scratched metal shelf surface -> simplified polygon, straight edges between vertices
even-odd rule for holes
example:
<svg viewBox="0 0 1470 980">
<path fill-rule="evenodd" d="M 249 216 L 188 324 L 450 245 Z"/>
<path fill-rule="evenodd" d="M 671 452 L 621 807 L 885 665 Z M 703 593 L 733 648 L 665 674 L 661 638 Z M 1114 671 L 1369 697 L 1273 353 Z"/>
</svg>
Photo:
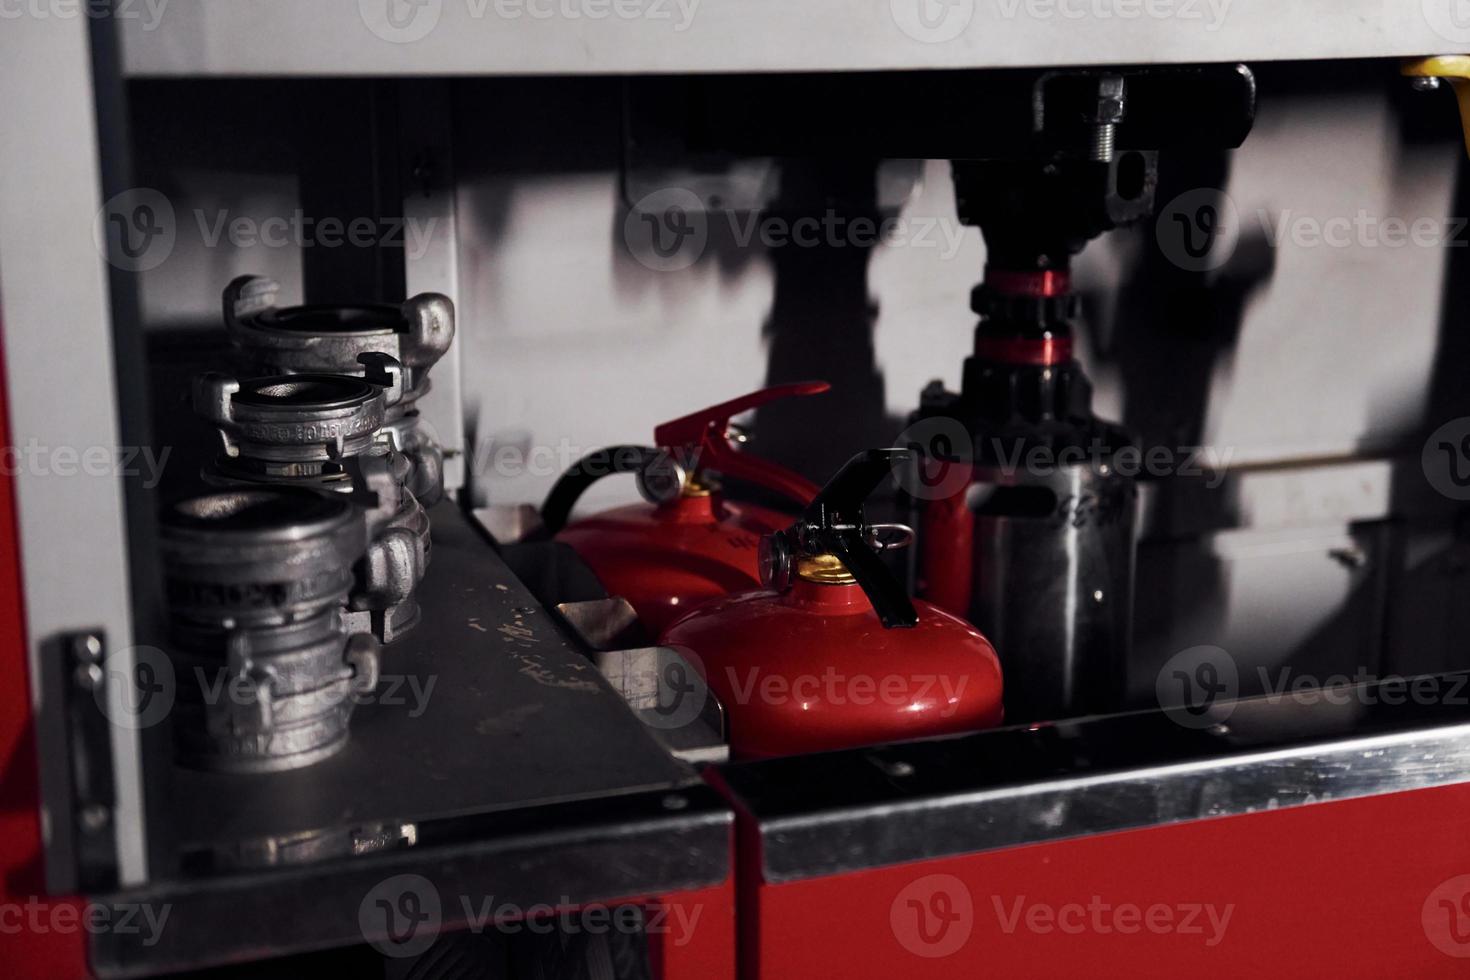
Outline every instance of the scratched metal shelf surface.
<svg viewBox="0 0 1470 980">
<path fill-rule="evenodd" d="M 270 835 L 373 822 L 424 822 L 617 794 L 657 791 L 698 782 L 692 770 L 668 756 L 483 538 L 451 504 L 434 508 L 432 564 L 419 590 L 424 619 L 418 628 L 383 651 L 383 682 L 372 699 L 355 709 L 349 744 L 338 755 L 302 771 L 234 777 L 176 769 L 172 796 L 178 803 L 176 833 L 185 852 Z"/>
</svg>

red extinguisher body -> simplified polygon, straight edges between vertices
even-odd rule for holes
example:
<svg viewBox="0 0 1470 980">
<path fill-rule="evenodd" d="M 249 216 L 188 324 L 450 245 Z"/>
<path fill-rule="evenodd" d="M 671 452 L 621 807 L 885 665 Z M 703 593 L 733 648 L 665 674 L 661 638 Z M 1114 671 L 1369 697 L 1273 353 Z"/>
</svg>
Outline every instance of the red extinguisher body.
<svg viewBox="0 0 1470 980">
<path fill-rule="evenodd" d="M 730 419 L 779 398 L 819 394 L 830 388 L 826 382 L 804 382 L 765 389 L 656 426 L 653 446 L 615 446 L 585 456 L 556 483 L 542 508 L 543 521 L 557 541 L 570 545 L 595 574 L 609 595 L 627 599 L 650 635 L 655 636 L 697 604 L 714 597 L 760 586 L 759 548 L 762 537 L 789 524 L 793 517 L 759 505 L 736 503 L 723 498 L 711 473 L 740 480 L 793 502 L 793 511 L 806 505 L 817 494 L 817 486 L 796 473 L 734 448 Z M 568 524 L 568 518 L 579 496 L 597 480 L 616 473 L 635 474 L 646 503 L 623 506 Z"/>
<path fill-rule="evenodd" d="M 825 584 L 799 578 L 787 592 L 753 591 L 717 599 L 684 617 L 665 632 L 660 644 L 678 649 L 699 670 L 726 710 L 730 749 L 735 758 L 757 758 L 825 751 L 976 730 L 996 726 L 1002 721 L 1002 675 L 992 644 L 968 623 L 925 602 L 915 602 L 918 624 L 909 629 L 885 629 L 863 589 L 855 584 Z"/>
<path fill-rule="evenodd" d="M 761 537 L 790 523 L 792 516 L 754 505 L 725 501 L 716 493 L 682 496 L 662 504 L 640 503 L 609 510 L 567 526 L 555 539 L 571 546 L 593 571 L 609 594 L 626 598 L 650 633 L 655 636 L 698 604 L 716 597 L 760 587 L 759 546 Z"/>
</svg>

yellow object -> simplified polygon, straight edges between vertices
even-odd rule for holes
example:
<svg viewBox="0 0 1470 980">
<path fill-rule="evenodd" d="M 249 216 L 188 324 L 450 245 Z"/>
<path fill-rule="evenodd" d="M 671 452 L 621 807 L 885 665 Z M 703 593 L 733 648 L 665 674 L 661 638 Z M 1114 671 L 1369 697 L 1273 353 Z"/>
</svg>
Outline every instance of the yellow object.
<svg viewBox="0 0 1470 980">
<path fill-rule="evenodd" d="M 836 555 L 822 554 L 817 556 L 800 558 L 797 563 L 797 574 L 802 580 L 819 584 L 843 585 L 855 583 L 856 579 Z"/>
<path fill-rule="evenodd" d="M 1409 77 L 1436 77 L 1445 79 L 1453 86 L 1459 106 L 1467 153 L 1470 153 L 1470 55 L 1443 55 L 1408 61 L 1401 67 L 1402 74 Z"/>
</svg>

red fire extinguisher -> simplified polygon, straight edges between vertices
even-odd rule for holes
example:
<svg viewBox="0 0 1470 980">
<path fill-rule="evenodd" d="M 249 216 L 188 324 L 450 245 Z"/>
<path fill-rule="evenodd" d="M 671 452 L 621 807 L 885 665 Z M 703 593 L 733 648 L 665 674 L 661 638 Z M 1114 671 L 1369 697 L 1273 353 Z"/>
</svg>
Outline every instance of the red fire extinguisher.
<svg viewBox="0 0 1470 980">
<path fill-rule="evenodd" d="M 794 524 L 763 539 L 762 572 L 767 588 L 710 600 L 666 630 L 659 643 L 677 649 L 699 669 L 728 712 L 730 752 L 741 759 L 824 751 L 988 728 L 1002 722 L 1001 665 L 990 642 L 968 623 L 925 602 L 911 600 L 876 552 L 910 543 L 913 532 L 905 526 L 867 524 L 862 503 L 896 464 L 911 458 L 907 450 L 872 450 L 854 457 L 817 495 Z"/>
<path fill-rule="evenodd" d="M 558 480 L 544 504 L 542 516 L 546 528 L 580 555 L 610 594 L 626 598 L 653 637 L 701 601 L 759 585 L 759 548 L 762 535 L 790 524 L 791 514 L 723 498 L 711 474 L 716 473 L 762 487 L 793 501 L 792 514 L 816 496 L 816 485 L 783 467 L 736 450 L 730 438 L 730 418 L 783 397 L 819 394 L 830 389 L 826 382 L 808 382 L 767 388 L 658 426 L 653 435 L 657 448 L 636 446 L 612 447 L 587 455 Z M 575 501 L 599 478 L 617 473 L 635 473 L 645 503 L 619 507 L 567 525 Z"/>
</svg>

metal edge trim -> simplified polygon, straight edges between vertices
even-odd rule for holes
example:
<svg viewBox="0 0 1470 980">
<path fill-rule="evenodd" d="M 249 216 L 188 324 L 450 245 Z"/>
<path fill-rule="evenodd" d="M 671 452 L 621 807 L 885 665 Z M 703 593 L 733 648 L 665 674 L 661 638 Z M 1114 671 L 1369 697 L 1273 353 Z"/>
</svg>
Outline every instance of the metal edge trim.
<svg viewBox="0 0 1470 980">
<path fill-rule="evenodd" d="M 1052 780 L 1039 783 L 762 821 L 762 873 L 766 882 L 775 884 L 900 864 L 1122 831 L 1174 825 L 1202 819 L 1251 814 L 1470 782 L 1470 722 L 1447 726 L 1241 753 L 1226 757 Z M 841 853 L 845 832 L 884 823 L 905 827 L 902 836 L 883 834 L 878 847 Z M 1121 803 L 1155 803 L 1153 813 L 1117 806 Z M 1303 777 L 1296 785 L 1270 776 L 1294 772 Z M 1351 756 L 1366 764 L 1354 772 Z M 1118 793 L 1099 800 L 1094 795 L 1113 790 Z M 1252 772 L 1266 779 L 1240 778 Z M 1353 780 L 1338 788 L 1332 782 Z"/>
</svg>

